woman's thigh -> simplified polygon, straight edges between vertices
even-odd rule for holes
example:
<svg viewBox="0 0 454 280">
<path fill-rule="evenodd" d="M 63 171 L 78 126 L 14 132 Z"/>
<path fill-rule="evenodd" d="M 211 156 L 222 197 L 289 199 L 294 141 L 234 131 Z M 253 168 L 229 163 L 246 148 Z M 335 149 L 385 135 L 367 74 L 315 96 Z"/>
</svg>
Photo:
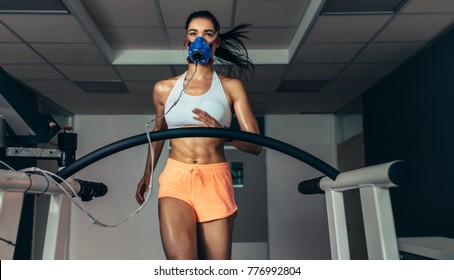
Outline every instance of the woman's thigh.
<svg viewBox="0 0 454 280">
<path fill-rule="evenodd" d="M 159 207 L 160 230 L 163 247 L 167 259 L 197 259 L 197 227 L 195 214 L 193 208 L 187 203 L 179 199 L 168 197 L 163 197 L 159 199 Z"/>
<path fill-rule="evenodd" d="M 232 237 L 235 215 L 228 216 L 229 217 L 212 221 L 200 223 L 199 222 L 197 226 L 198 230 L 198 251 L 199 259 L 222 260 L 231 259 Z"/>
</svg>

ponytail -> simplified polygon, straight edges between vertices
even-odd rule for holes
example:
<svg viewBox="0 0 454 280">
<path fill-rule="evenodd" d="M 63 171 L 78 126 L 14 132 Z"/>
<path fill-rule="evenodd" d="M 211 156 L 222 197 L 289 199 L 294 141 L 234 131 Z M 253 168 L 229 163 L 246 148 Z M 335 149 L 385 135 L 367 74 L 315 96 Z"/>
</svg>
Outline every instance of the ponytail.
<svg viewBox="0 0 454 280">
<path fill-rule="evenodd" d="M 225 68 L 229 69 L 234 77 L 240 77 L 249 75 L 253 76 L 255 69 L 255 67 L 252 61 L 248 56 L 248 52 L 243 41 L 245 39 L 250 39 L 244 34 L 249 32 L 244 30 L 245 29 L 252 25 L 250 24 L 242 24 L 237 26 L 231 30 L 225 33 L 219 34 L 220 38 L 220 44 L 215 53 L 215 61 L 221 64 L 226 64 Z"/>
</svg>

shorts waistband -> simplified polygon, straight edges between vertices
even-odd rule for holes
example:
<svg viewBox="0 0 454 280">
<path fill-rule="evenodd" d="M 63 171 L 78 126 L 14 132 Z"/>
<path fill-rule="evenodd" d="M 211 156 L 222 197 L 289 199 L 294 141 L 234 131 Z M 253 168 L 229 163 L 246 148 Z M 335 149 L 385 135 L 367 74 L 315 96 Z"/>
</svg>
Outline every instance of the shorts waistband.
<svg viewBox="0 0 454 280">
<path fill-rule="evenodd" d="M 182 162 L 171 158 L 168 158 L 167 163 L 167 165 L 173 166 L 177 166 L 182 169 L 191 170 L 195 168 L 199 169 L 198 170 L 207 172 L 210 171 L 217 171 L 229 169 L 229 163 L 227 162 L 214 163 L 204 164 L 194 164 Z"/>
</svg>

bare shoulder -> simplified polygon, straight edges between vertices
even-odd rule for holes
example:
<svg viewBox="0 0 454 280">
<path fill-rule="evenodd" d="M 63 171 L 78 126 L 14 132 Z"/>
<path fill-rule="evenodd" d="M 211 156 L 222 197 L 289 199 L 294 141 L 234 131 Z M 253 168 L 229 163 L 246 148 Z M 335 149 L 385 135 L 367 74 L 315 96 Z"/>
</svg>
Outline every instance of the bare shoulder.
<svg viewBox="0 0 454 280">
<path fill-rule="evenodd" d="M 236 78 L 227 77 L 221 74 L 218 74 L 219 78 L 220 78 L 223 85 L 228 86 L 242 86 L 243 84 L 241 80 Z"/>
<path fill-rule="evenodd" d="M 181 75 L 179 76 L 171 77 L 171 78 L 163 80 L 161 80 L 155 83 L 154 88 L 154 92 L 158 94 L 166 94 L 170 93 L 176 82 Z"/>
<path fill-rule="evenodd" d="M 224 90 L 230 94 L 246 93 L 245 92 L 245 88 L 243 83 L 240 79 L 228 77 L 224 76 L 219 74 L 220 79 L 223 86 Z"/>
<path fill-rule="evenodd" d="M 180 76 L 172 77 L 168 79 L 162 80 L 159 81 L 155 83 L 153 91 L 153 99 L 158 102 L 162 104 L 166 101 L 172 89 L 175 85 L 176 82 L 181 75 Z"/>
</svg>

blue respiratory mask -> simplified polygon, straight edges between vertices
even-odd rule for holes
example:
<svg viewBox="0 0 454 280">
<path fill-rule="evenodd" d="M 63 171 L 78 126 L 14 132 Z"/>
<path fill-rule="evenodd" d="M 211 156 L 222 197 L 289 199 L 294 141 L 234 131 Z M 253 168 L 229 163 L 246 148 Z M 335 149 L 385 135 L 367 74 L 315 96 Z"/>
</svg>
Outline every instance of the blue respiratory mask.
<svg viewBox="0 0 454 280">
<path fill-rule="evenodd" d="M 199 36 L 193 41 L 195 42 L 190 43 L 188 52 L 189 54 L 189 59 L 194 62 L 197 63 L 201 64 L 205 64 L 209 61 L 210 61 L 212 54 L 212 49 L 211 44 L 207 43 L 205 39 L 203 37 Z"/>
</svg>

